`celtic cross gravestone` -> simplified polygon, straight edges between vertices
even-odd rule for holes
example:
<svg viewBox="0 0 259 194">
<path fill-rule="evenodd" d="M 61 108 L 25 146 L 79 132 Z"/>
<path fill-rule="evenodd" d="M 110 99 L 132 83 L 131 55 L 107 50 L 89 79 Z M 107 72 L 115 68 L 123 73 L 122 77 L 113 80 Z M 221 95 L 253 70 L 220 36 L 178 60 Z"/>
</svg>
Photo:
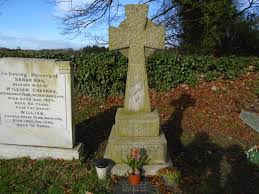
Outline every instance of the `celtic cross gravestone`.
<svg viewBox="0 0 259 194">
<path fill-rule="evenodd" d="M 144 148 L 149 156 L 151 157 L 150 165 L 144 167 L 146 174 L 154 174 L 158 169 L 169 165 L 167 154 L 167 144 L 164 134 L 160 133 L 160 125 L 158 112 L 156 110 L 151 111 L 148 89 L 148 83 L 145 65 L 145 59 L 153 53 L 155 49 L 164 49 L 165 36 L 164 27 L 160 25 L 156 26 L 147 18 L 148 6 L 146 5 L 128 5 L 125 7 L 126 19 L 122 22 L 118 28 L 110 27 L 109 32 L 109 50 L 119 50 L 122 54 L 128 58 L 128 67 L 126 87 L 124 103 L 124 108 L 119 108 L 116 114 L 115 123 L 112 129 L 106 149 L 105 156 L 113 160 L 118 164 L 113 168 L 112 173 L 117 174 L 122 174 L 126 172 L 126 167 L 120 164 L 129 152 L 130 148 L 135 147 Z"/>
<path fill-rule="evenodd" d="M 128 5 L 126 8 L 126 14 L 127 20 L 121 23 L 120 27 L 118 28 L 111 27 L 109 30 L 109 42 L 110 40 L 109 49 L 112 50 L 117 49 L 121 51 L 128 59 L 128 71 L 124 107 L 125 111 L 137 111 L 150 112 L 150 103 L 148 93 L 148 84 L 146 71 L 145 66 L 145 57 L 151 53 L 155 49 L 164 49 L 164 30 L 163 26 L 155 26 L 151 21 L 147 20 L 147 15 L 148 7 L 145 5 Z"/>
</svg>

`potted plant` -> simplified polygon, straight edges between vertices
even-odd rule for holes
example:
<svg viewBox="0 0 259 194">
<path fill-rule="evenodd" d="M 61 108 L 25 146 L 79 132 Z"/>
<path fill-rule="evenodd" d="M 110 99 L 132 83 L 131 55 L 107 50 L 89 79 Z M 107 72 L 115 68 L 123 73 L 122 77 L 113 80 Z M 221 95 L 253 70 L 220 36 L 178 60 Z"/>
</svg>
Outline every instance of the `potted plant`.
<svg viewBox="0 0 259 194">
<path fill-rule="evenodd" d="M 141 167 L 149 162 L 150 158 L 147 155 L 144 149 L 136 148 L 131 148 L 130 153 L 131 154 L 127 155 L 127 159 L 124 161 L 123 162 L 127 164 L 131 169 L 128 171 L 129 177 L 128 175 L 128 180 L 129 184 L 134 185 L 136 185 L 140 183 L 141 179 Z"/>
<path fill-rule="evenodd" d="M 163 168 L 158 171 L 158 176 L 162 177 L 164 181 L 164 183 L 168 186 L 176 187 L 179 183 L 181 176 L 181 172 L 174 168 L 172 168 L 166 167 L 168 168 Z"/>
<path fill-rule="evenodd" d="M 259 164 L 259 153 L 258 149 L 259 151 L 259 146 L 253 146 L 252 148 L 245 152 L 248 160 L 249 160 L 253 163 L 255 164 Z"/>
</svg>

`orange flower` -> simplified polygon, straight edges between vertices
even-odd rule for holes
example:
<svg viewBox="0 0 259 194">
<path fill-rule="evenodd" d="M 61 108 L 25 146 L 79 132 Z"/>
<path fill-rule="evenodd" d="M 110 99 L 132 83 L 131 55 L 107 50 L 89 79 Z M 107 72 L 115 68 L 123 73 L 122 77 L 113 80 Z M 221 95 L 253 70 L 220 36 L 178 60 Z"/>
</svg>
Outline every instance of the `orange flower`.
<svg viewBox="0 0 259 194">
<path fill-rule="evenodd" d="M 132 159 L 139 160 L 141 158 L 140 149 L 138 148 L 131 148 L 130 155 L 132 158 Z"/>
</svg>

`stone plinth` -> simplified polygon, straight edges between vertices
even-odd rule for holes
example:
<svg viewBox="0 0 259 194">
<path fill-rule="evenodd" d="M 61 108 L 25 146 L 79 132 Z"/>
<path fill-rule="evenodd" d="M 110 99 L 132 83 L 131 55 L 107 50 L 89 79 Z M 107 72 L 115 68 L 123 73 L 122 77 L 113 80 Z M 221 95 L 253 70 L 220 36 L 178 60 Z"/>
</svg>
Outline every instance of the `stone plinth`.
<svg viewBox="0 0 259 194">
<path fill-rule="evenodd" d="M 157 174 L 158 170 L 167 167 L 171 167 L 173 165 L 170 159 L 167 159 L 169 160 L 165 163 L 161 164 L 154 164 L 144 165 L 142 169 L 142 175 L 145 176 L 153 176 Z M 111 170 L 111 174 L 114 175 L 124 176 L 128 176 L 127 172 L 130 170 L 129 166 L 125 164 L 116 164 Z"/>
<path fill-rule="evenodd" d="M 159 118 L 158 112 L 156 110 L 152 112 L 132 112 L 124 111 L 124 109 L 123 108 L 119 108 L 116 114 L 115 120 L 115 124 L 113 127 L 114 134 L 115 136 L 126 137 L 130 136 L 131 137 L 140 137 L 159 136 L 159 132 L 160 127 Z"/>
<path fill-rule="evenodd" d="M 148 137 L 133 137 L 135 136 L 123 137 L 115 136 L 114 134 L 114 130 L 112 130 L 111 135 L 110 135 L 106 149 L 105 156 L 106 158 L 110 158 L 117 163 L 122 163 L 124 159 L 125 160 L 127 155 L 129 154 L 129 150 L 134 147 L 143 148 L 144 148 L 147 153 L 147 155 L 151 158 L 150 163 L 153 164 L 162 164 L 167 162 L 167 143 L 164 135 L 162 133 L 160 136 Z"/>
</svg>

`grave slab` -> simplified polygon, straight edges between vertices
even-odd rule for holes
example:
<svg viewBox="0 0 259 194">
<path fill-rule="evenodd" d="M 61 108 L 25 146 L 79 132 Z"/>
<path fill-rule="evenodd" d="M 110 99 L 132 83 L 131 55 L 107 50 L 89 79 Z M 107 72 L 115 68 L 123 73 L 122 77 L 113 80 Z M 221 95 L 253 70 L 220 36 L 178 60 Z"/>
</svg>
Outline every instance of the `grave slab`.
<svg viewBox="0 0 259 194">
<path fill-rule="evenodd" d="M 147 178 L 144 178 L 139 185 L 133 186 L 129 185 L 126 178 L 121 178 L 121 179 L 117 184 L 114 189 L 114 194 L 133 194 L 131 193 L 138 194 L 147 194 L 158 193 L 158 189 L 153 185 L 151 183 Z"/>
</svg>

